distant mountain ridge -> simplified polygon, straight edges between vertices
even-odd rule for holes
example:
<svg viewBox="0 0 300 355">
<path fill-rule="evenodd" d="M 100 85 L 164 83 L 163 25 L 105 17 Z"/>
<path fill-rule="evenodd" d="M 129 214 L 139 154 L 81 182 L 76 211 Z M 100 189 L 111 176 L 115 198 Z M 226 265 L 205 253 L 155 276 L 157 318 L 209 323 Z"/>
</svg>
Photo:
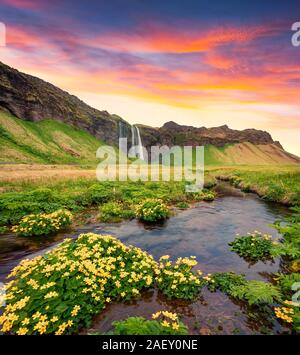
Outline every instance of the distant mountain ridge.
<svg viewBox="0 0 300 355">
<path fill-rule="evenodd" d="M 280 143 L 273 140 L 271 136 L 268 132 L 254 129 L 236 130 L 231 129 L 226 125 L 209 128 L 203 127 L 197 128 L 192 126 L 180 125 L 172 121 L 166 123 L 160 128 L 155 128 L 144 126 L 139 126 L 141 130 L 144 144 L 148 146 L 159 144 L 171 146 L 172 145 L 190 145 L 194 146 L 199 145 L 214 145 L 218 147 L 221 147 L 227 144 L 231 144 L 247 142 L 257 145 L 260 144 L 274 144 L 283 149 Z"/>
<path fill-rule="evenodd" d="M 130 147 L 131 141 L 131 125 L 125 120 L 119 116 L 95 109 L 86 104 L 77 97 L 66 92 L 53 85 L 33 76 L 18 71 L 0 62 L 0 111 L 8 113 L 21 120 L 36 122 L 47 120 L 55 120 L 74 127 L 84 130 L 102 142 L 117 145 L 121 133 L 127 137 Z M 198 145 L 213 146 L 220 148 L 225 148 L 229 145 L 248 143 L 255 146 L 271 146 L 275 149 L 263 149 L 270 156 L 276 151 L 280 156 L 279 163 L 284 163 L 284 157 L 287 163 L 300 163 L 300 158 L 285 152 L 280 143 L 274 141 L 269 133 L 264 131 L 255 129 L 235 130 L 231 129 L 226 125 L 210 128 L 202 127 L 198 128 L 179 124 L 171 121 L 158 128 L 142 125 L 138 125 L 143 145 L 147 148 L 154 145 L 190 145 L 194 146 Z M 238 158 L 239 164 L 242 159 Z M 277 157 L 274 161 L 278 161 Z"/>
</svg>

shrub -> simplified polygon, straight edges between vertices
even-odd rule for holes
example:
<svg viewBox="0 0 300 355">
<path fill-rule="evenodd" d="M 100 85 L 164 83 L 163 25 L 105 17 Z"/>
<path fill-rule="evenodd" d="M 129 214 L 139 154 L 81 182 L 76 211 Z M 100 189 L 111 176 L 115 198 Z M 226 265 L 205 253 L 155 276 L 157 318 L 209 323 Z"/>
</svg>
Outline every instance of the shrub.
<svg viewBox="0 0 300 355">
<path fill-rule="evenodd" d="M 140 291 L 151 286 L 154 279 L 154 273 L 159 271 L 155 262 L 151 256 L 136 247 L 127 247 L 116 239 L 110 236 L 103 236 L 90 233 L 80 235 L 77 240 L 66 239 L 63 243 L 43 256 L 39 256 L 31 260 L 23 260 L 12 272 L 9 276 L 12 280 L 6 287 L 6 306 L 0 321 L 3 333 L 22 334 L 72 334 L 81 326 L 89 326 L 92 316 L 98 313 L 112 300 L 122 299 L 128 300 L 139 295 Z"/>
<path fill-rule="evenodd" d="M 118 335 L 187 335 L 188 331 L 187 327 L 180 321 L 176 313 L 172 313 L 167 311 L 160 311 L 152 315 L 153 320 L 148 320 L 143 317 L 130 317 L 125 320 L 119 321 L 115 321 L 111 324 L 115 327 L 109 334 Z"/>
<path fill-rule="evenodd" d="M 116 202 L 109 202 L 100 207 L 100 213 L 99 218 L 104 222 L 118 222 L 122 220 L 123 219 L 129 219 L 134 218 L 135 214 L 133 210 L 129 209 L 125 204 L 123 204 Z"/>
<path fill-rule="evenodd" d="M 168 207 L 162 200 L 158 199 L 147 199 L 142 202 L 136 207 L 136 217 L 141 220 L 147 222 L 154 222 L 163 220 L 169 217 L 170 212 Z"/>
<path fill-rule="evenodd" d="M 231 251 L 235 252 L 240 256 L 246 259 L 246 260 L 250 260 L 256 262 L 260 260 L 267 259 L 272 257 L 272 249 L 274 244 L 271 239 L 272 237 L 268 235 L 264 235 L 258 232 L 253 233 L 247 236 L 237 236 L 232 243 L 228 243 L 231 247 Z"/>
<path fill-rule="evenodd" d="M 189 204 L 186 202 L 182 201 L 178 203 L 177 202 L 177 207 L 181 209 L 188 209 L 189 208 Z"/>
<path fill-rule="evenodd" d="M 8 227 L 4 226 L 0 226 L 0 234 L 4 234 L 8 232 L 9 231 Z"/>
<path fill-rule="evenodd" d="M 109 186 L 98 184 L 94 184 L 88 188 L 87 194 L 89 198 L 89 204 L 100 204 L 105 203 L 109 201 L 113 198 L 113 192 L 112 188 L 107 187 Z"/>
<path fill-rule="evenodd" d="M 72 221 L 72 216 L 71 212 L 64 210 L 59 210 L 49 214 L 34 214 L 23 217 L 18 225 L 13 227 L 12 231 L 22 236 L 34 236 L 47 235 L 55 233 L 71 225 Z"/>
<path fill-rule="evenodd" d="M 205 190 L 201 190 L 203 191 L 192 193 L 190 193 L 190 199 L 196 201 L 212 201 L 214 200 L 216 196 L 214 192 L 213 191 Z"/>
<path fill-rule="evenodd" d="M 169 298 L 174 298 L 191 300 L 196 298 L 207 281 L 211 281 L 209 276 L 205 278 L 201 278 L 202 272 L 200 271 L 195 272 L 191 270 L 197 263 L 195 257 L 185 258 L 178 258 L 174 266 L 167 255 L 160 257 L 160 273 L 156 279 L 158 286 L 162 293 Z"/>
<path fill-rule="evenodd" d="M 73 198 L 64 194 L 59 193 L 47 188 L 41 188 L 28 192 L 17 192 L 2 194 L 0 197 L 0 225 L 13 225 L 17 223 L 25 216 L 31 214 L 46 213 L 50 213 L 60 209 L 76 210 L 77 207 Z"/>
</svg>

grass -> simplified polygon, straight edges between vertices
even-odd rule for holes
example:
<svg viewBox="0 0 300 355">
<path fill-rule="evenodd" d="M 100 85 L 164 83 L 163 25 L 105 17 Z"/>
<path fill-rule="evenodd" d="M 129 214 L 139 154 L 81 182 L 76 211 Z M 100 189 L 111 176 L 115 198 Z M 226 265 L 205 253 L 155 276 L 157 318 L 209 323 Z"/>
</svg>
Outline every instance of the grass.
<svg viewBox="0 0 300 355">
<path fill-rule="evenodd" d="M 99 147 L 104 145 L 104 143 L 83 130 L 65 124 L 54 120 L 48 119 L 38 122 L 31 122 L 18 119 L 4 112 L 0 112 L 0 162 L 24 163 L 59 164 L 96 164 L 96 152 Z"/>
<path fill-rule="evenodd" d="M 261 197 L 267 200 L 289 205 L 300 205 L 300 165 L 291 165 L 289 166 L 254 166 L 232 167 L 216 167 L 208 171 L 207 174 L 208 179 L 214 179 L 218 178 L 230 181 L 234 186 L 238 187 L 247 192 L 251 191 L 256 193 Z"/>
</svg>

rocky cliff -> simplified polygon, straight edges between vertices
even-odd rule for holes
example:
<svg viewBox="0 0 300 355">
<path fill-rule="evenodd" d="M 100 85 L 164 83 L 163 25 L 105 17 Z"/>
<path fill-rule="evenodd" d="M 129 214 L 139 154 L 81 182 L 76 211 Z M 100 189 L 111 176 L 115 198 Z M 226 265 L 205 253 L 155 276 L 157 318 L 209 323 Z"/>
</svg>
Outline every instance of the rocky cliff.
<svg viewBox="0 0 300 355">
<path fill-rule="evenodd" d="M 172 121 L 166 123 L 160 128 L 155 128 L 139 125 L 142 138 L 144 145 L 148 147 L 152 145 L 166 145 L 170 146 L 175 145 L 189 145 L 193 146 L 200 145 L 213 145 L 218 147 L 222 147 L 226 144 L 231 144 L 247 142 L 257 145 L 270 144 L 275 144 L 279 147 L 282 148 L 279 142 L 274 142 L 270 134 L 264 131 L 254 129 L 236 130 L 231 129 L 226 125 L 210 128 L 202 127 L 198 128 L 190 126 L 180 125 Z"/>
<path fill-rule="evenodd" d="M 30 121 L 40 121 L 46 119 L 54 119 L 79 128 L 83 129 L 98 138 L 110 144 L 116 144 L 118 140 L 119 124 L 121 122 L 128 126 L 131 126 L 117 115 L 112 115 L 105 111 L 99 111 L 89 106 L 76 97 L 38 78 L 20 72 L 0 62 L 0 110 L 6 111 L 19 118 Z"/>
</svg>

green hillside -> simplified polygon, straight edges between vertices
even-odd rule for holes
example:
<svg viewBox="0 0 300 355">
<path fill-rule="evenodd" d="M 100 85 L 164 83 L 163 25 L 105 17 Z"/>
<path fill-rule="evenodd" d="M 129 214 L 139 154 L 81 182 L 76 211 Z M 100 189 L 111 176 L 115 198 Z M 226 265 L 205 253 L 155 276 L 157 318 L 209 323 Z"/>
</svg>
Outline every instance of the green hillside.
<svg viewBox="0 0 300 355">
<path fill-rule="evenodd" d="M 261 144 L 257 145 L 247 142 L 242 142 L 244 143 L 228 144 L 223 147 L 218 147 L 211 145 L 205 146 L 205 165 L 271 165 L 278 164 L 283 165 L 296 164 L 300 164 L 300 158 L 293 155 L 285 151 L 275 144 Z"/>
<path fill-rule="evenodd" d="M 104 143 L 82 130 L 51 119 L 38 122 L 23 121 L 4 112 L 0 112 L 0 162 L 13 163 L 20 163 L 69 164 L 96 163 L 96 150 Z"/>
</svg>

